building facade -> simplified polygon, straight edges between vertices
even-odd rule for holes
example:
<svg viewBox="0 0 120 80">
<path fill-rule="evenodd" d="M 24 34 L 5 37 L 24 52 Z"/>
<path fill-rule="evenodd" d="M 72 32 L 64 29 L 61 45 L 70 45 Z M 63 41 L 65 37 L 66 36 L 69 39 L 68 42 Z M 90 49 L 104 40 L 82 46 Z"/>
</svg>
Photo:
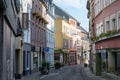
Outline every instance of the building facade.
<svg viewBox="0 0 120 80">
<path fill-rule="evenodd" d="M 32 56 L 31 60 L 31 64 L 32 66 L 31 65 L 32 72 L 37 71 L 38 71 L 38 69 L 41 65 L 42 62 L 45 61 L 45 54 L 44 49 L 46 46 L 46 24 L 48 23 L 46 19 L 46 14 L 47 6 L 45 1 L 43 0 L 38 1 L 40 0 L 33 0 L 32 3 L 32 9 L 31 13 L 32 11 L 31 15 L 32 13 L 31 17 L 32 19 L 31 36 L 31 41 L 32 45 L 31 50 L 32 48 L 32 52 L 31 56 Z"/>
<path fill-rule="evenodd" d="M 54 10 L 53 1 L 51 0 L 46 0 L 46 1 L 48 5 L 47 17 L 46 15 L 48 23 L 47 25 L 46 32 L 46 42 L 45 55 L 45 59 L 48 63 L 49 61 L 52 68 L 54 65 L 54 49 L 55 45 L 54 32 L 54 18 L 55 20 L 54 15 Z"/>
<path fill-rule="evenodd" d="M 11 0 L 1 0 L 0 5 L 0 47 L 1 45 L 0 50 L 0 64 L 1 62 L 0 69 L 0 80 L 14 80 L 15 78 L 15 74 L 19 71 L 16 69 L 18 69 L 16 65 L 18 65 L 16 58 L 16 57 L 20 58 L 21 52 L 21 47 L 23 46 L 15 43 L 19 41 L 22 42 L 21 38 L 22 34 L 22 30 L 19 17 L 20 6 L 20 2 L 19 0 L 15 1 Z M 16 52 L 17 49 L 20 52 Z M 20 62 L 19 59 L 18 62 Z M 21 67 L 20 65 L 19 67 Z M 16 56 L 17 55 L 19 56 Z"/>
<path fill-rule="evenodd" d="M 87 17 L 89 18 L 89 36 L 90 40 L 89 38 L 90 42 L 90 55 L 89 59 L 90 57 L 89 64 L 90 68 L 93 73 L 95 73 L 95 67 L 96 69 L 95 64 L 96 66 L 95 57 L 96 52 L 95 48 L 95 44 L 91 39 L 92 36 L 94 36 L 94 32 L 93 34 L 94 28 L 91 27 L 95 25 L 94 24 L 92 21 L 94 18 L 94 8 L 92 8 L 92 5 L 94 5 L 93 1 L 94 3 L 94 0 L 88 0 L 87 3 L 86 8 L 88 9 L 88 13 Z"/>
<path fill-rule="evenodd" d="M 90 51 L 89 42 L 89 35 L 87 31 L 85 31 L 81 26 L 81 62 L 83 62 L 85 64 L 89 65 L 89 56 L 90 58 L 89 54 L 90 55 L 89 49 Z"/>
<path fill-rule="evenodd" d="M 55 12 L 56 16 L 55 23 L 55 53 L 65 53 L 63 54 L 54 54 L 56 55 L 55 58 L 56 56 L 55 60 L 57 60 L 57 59 L 61 61 L 61 59 L 63 59 L 63 63 L 66 64 L 74 65 L 75 64 L 80 64 L 80 60 L 82 52 L 81 45 L 82 45 L 81 42 L 82 44 L 81 35 L 81 30 L 80 23 L 74 18 L 63 10 L 61 9 L 57 6 L 55 6 Z"/>
<path fill-rule="evenodd" d="M 70 65 L 77 64 L 77 63 L 79 59 L 79 58 L 76 57 L 80 54 L 77 53 L 78 50 L 77 49 L 79 48 L 77 44 L 78 39 L 82 36 L 80 35 L 78 35 L 77 32 L 81 33 L 81 30 L 76 27 L 78 27 L 77 22 L 76 20 L 70 17 L 69 20 L 69 24 L 70 28 L 66 30 L 68 31 L 71 38 L 68 42 L 69 44 L 69 63 Z"/>
<path fill-rule="evenodd" d="M 23 39 L 23 52 L 21 53 L 23 53 L 22 57 L 23 61 L 22 65 L 23 67 L 23 75 L 26 75 L 31 73 L 31 14 L 32 4 L 32 0 L 21 0 L 21 6 L 22 4 L 21 9 L 21 19 L 22 17 L 21 21 L 24 34 Z"/>
<path fill-rule="evenodd" d="M 95 54 L 96 60 L 96 73 L 97 75 L 101 75 L 103 71 L 104 72 L 111 72 L 117 74 L 115 73 L 119 74 L 120 65 L 119 62 L 120 57 L 119 52 L 120 52 L 119 39 L 119 31 L 120 27 L 119 29 L 120 13 L 119 15 L 120 9 L 119 10 L 120 4 L 119 6 L 120 2 L 119 0 L 118 0 L 90 0 L 90 9 L 89 9 L 91 13 L 90 16 L 90 21 L 91 29 L 92 33 L 95 33 L 91 35 L 91 41 L 96 45 L 92 48 L 96 50 L 93 52 L 97 53 Z"/>
<path fill-rule="evenodd" d="M 77 49 L 77 64 L 80 64 L 81 62 L 81 52 L 82 54 L 81 49 L 81 44 L 82 46 L 81 41 L 82 43 L 81 38 L 81 28 L 79 27 L 77 27 L 77 32 L 75 36 L 76 36 L 77 40 L 77 45 L 76 43 Z"/>
<path fill-rule="evenodd" d="M 64 29 L 64 25 L 67 26 L 68 26 L 68 24 L 64 19 L 60 19 L 58 18 L 56 19 L 55 20 L 55 62 L 60 61 L 58 62 L 65 63 L 66 65 L 67 61 L 68 49 L 68 43 L 69 37 L 65 34 Z M 63 54 L 63 48 L 64 50 L 64 52 L 65 54 Z M 64 61 L 63 59 L 63 55 L 64 55 Z M 60 33 L 61 33 L 61 34 L 60 35 Z M 64 45 L 64 43 L 65 43 L 65 44 Z M 65 60 L 65 58 L 66 58 L 66 59 Z"/>
</svg>

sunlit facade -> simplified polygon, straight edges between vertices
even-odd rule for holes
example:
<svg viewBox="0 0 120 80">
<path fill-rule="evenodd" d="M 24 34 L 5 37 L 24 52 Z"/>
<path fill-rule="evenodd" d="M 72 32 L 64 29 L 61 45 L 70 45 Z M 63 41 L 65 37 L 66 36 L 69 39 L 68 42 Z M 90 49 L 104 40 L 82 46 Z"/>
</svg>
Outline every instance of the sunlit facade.
<svg viewBox="0 0 120 80">
<path fill-rule="evenodd" d="M 93 56 L 96 61 L 95 65 L 96 69 L 95 71 L 97 75 L 101 75 L 103 71 L 104 72 L 109 72 L 109 71 L 113 73 L 117 73 L 119 69 L 120 65 L 119 63 L 120 53 L 119 55 L 120 50 L 119 37 L 120 28 L 119 24 L 120 18 L 120 7 L 119 9 L 120 5 L 119 6 L 120 2 L 119 0 L 118 0 L 90 0 L 90 6 L 89 4 L 90 9 L 89 7 L 90 14 L 89 19 L 90 17 L 90 26 L 91 36 L 91 40 L 93 44 L 94 45 L 91 45 L 93 50 L 92 52 L 97 56 Z"/>
</svg>

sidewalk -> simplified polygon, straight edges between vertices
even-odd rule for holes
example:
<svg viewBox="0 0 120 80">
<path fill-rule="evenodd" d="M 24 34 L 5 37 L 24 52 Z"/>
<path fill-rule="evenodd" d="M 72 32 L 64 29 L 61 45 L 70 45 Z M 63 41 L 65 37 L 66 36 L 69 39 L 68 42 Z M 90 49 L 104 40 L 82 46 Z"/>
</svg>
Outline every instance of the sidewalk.
<svg viewBox="0 0 120 80">
<path fill-rule="evenodd" d="M 37 73 L 34 73 L 24 76 L 20 79 L 15 79 L 18 80 L 40 80 L 40 77 L 43 76 L 40 72 L 35 72 Z M 50 74 L 52 72 L 54 72 L 54 68 L 51 68 L 50 70 Z"/>
<path fill-rule="evenodd" d="M 107 80 L 120 80 L 120 76 L 117 76 L 111 73 L 109 73 L 103 72 L 102 75 L 104 77 L 109 79 Z"/>
<path fill-rule="evenodd" d="M 91 80 L 89 79 L 94 80 L 107 80 L 107 79 L 100 77 L 102 76 L 97 76 L 90 71 L 89 67 L 84 67 L 83 69 L 86 79 L 87 80 L 87 79 Z"/>
<path fill-rule="evenodd" d="M 41 75 L 41 73 L 39 72 L 35 72 L 37 73 L 34 73 L 24 76 L 20 79 L 15 79 L 18 80 L 39 80 L 39 79 Z"/>
<path fill-rule="evenodd" d="M 89 67 L 83 67 L 83 71 L 84 73 L 88 78 L 89 80 L 91 78 L 93 80 L 120 80 L 120 77 L 115 75 L 111 73 L 102 72 L 102 76 L 97 76 L 90 71 Z"/>
</svg>

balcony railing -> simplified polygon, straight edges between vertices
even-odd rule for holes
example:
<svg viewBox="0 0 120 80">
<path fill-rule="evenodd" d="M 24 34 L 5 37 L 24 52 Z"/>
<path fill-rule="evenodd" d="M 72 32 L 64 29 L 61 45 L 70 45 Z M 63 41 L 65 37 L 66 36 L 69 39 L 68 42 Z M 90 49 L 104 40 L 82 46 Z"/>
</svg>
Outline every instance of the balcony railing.
<svg viewBox="0 0 120 80">
<path fill-rule="evenodd" d="M 95 42 L 106 39 L 118 36 L 120 35 L 120 29 L 118 30 L 106 31 L 108 32 L 104 33 L 100 34 L 99 36 L 91 37 L 91 41 Z"/>
<path fill-rule="evenodd" d="M 37 12 L 33 12 L 33 14 L 32 12 L 33 16 L 36 16 L 36 18 L 41 20 L 45 23 L 43 24 L 48 24 L 48 22 L 42 15 Z"/>
</svg>

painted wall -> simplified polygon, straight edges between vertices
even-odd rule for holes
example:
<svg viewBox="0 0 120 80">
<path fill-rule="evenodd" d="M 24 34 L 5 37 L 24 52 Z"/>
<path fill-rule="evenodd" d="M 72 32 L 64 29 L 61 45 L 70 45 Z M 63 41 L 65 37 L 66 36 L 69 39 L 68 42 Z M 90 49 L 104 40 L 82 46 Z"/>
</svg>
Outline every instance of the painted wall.
<svg viewBox="0 0 120 80">
<path fill-rule="evenodd" d="M 55 44 L 54 31 L 55 31 L 54 27 L 55 29 L 54 25 L 54 21 L 53 14 L 51 17 L 50 13 L 47 13 L 47 20 L 48 22 L 46 30 L 46 47 L 49 48 L 48 51 L 46 51 L 45 55 L 46 53 L 45 57 L 46 55 L 46 60 L 50 62 L 51 66 L 54 66 L 54 50 Z"/>
<path fill-rule="evenodd" d="M 24 30 L 24 34 L 23 41 L 26 43 L 31 43 L 31 14 L 32 4 L 32 0 L 22 0 L 21 3 L 22 7 L 21 8 L 21 13 L 28 13 L 28 27 L 27 25 L 28 29 L 24 29 L 23 32 Z"/>
<path fill-rule="evenodd" d="M 63 40 L 62 27 L 62 20 L 56 19 L 55 22 L 55 49 L 59 49 L 63 47 Z"/>
</svg>

